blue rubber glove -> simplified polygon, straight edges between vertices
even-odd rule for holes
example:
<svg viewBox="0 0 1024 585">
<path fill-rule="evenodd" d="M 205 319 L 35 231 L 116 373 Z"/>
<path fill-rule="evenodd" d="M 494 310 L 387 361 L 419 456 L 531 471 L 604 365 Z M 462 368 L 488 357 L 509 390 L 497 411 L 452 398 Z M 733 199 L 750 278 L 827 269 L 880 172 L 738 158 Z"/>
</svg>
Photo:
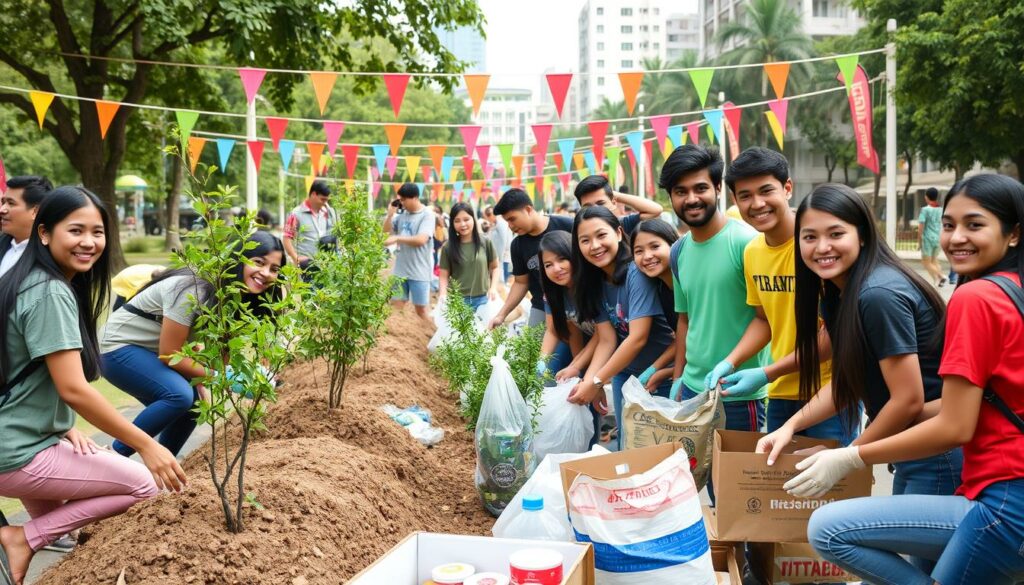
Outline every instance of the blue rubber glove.
<svg viewBox="0 0 1024 585">
<path fill-rule="evenodd" d="M 653 375 L 657 371 L 656 366 L 652 365 L 642 372 L 638 378 L 641 385 L 646 386 L 648 382 Z"/>
<path fill-rule="evenodd" d="M 671 388 L 670 395 L 671 399 L 677 401 L 681 401 L 683 385 L 683 378 L 681 377 L 674 381 Z"/>
<path fill-rule="evenodd" d="M 720 379 L 730 374 L 735 370 L 735 366 L 726 360 L 722 360 L 707 374 L 704 381 L 704 385 L 706 389 L 712 389 L 716 387 Z"/>
<path fill-rule="evenodd" d="M 545 359 L 541 358 L 538 361 L 536 365 L 536 374 L 539 378 L 543 378 L 547 370 L 547 365 Z"/>
<path fill-rule="evenodd" d="M 769 382 L 767 374 L 763 368 L 749 368 L 726 376 L 722 385 L 723 390 L 722 395 L 732 398 L 747 397 L 757 392 L 765 385 Z"/>
</svg>

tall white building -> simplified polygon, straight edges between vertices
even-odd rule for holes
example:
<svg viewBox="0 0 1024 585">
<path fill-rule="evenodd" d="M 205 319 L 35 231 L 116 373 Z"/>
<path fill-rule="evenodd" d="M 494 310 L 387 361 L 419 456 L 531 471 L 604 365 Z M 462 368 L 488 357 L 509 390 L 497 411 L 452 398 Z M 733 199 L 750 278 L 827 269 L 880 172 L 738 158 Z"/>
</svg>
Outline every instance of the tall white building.
<svg viewBox="0 0 1024 585">
<path fill-rule="evenodd" d="M 848 6 L 848 0 L 787 0 L 789 4 L 802 18 L 804 32 L 816 40 L 832 36 L 855 34 L 866 23 L 857 11 Z M 727 23 L 745 20 L 747 0 L 699 0 L 700 42 L 702 58 L 711 59 L 735 47 L 735 42 L 720 48 L 716 41 L 716 36 L 720 28 Z"/>
<path fill-rule="evenodd" d="M 461 61 L 468 63 L 465 73 L 486 73 L 486 43 L 482 35 L 475 28 L 468 26 L 459 26 L 450 31 L 439 27 L 434 29 L 442 45 L 451 52 Z"/>
<path fill-rule="evenodd" d="M 639 71 L 643 69 L 643 59 L 657 57 L 664 60 L 666 55 L 666 14 L 660 0 L 588 0 L 581 10 L 578 22 L 579 32 L 579 116 L 585 116 L 598 107 L 605 98 L 613 102 L 624 99 L 617 73 L 625 71 Z"/>
<path fill-rule="evenodd" d="M 666 59 L 669 63 L 681 57 L 684 53 L 691 51 L 696 53 L 700 52 L 701 28 L 700 14 L 671 14 L 666 21 Z"/>
<path fill-rule="evenodd" d="M 482 125 L 481 133 L 478 138 L 478 145 L 489 144 L 493 145 L 515 143 L 515 152 L 524 153 L 526 143 L 532 144 L 534 137 L 531 127 L 535 122 L 536 103 L 533 98 L 533 91 L 526 89 L 508 89 L 488 87 L 478 115 L 472 116 L 472 123 Z M 457 89 L 455 95 L 471 108 L 471 102 L 465 88 Z M 497 152 L 492 152 L 491 157 L 498 157 Z"/>
</svg>

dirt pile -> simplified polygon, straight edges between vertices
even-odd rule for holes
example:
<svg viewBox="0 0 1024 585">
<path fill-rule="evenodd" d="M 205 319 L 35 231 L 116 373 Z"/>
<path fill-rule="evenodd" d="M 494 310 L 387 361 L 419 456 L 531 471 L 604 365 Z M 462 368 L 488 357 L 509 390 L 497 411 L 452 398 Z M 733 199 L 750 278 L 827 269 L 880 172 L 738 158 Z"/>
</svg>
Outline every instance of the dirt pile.
<svg viewBox="0 0 1024 585">
<path fill-rule="evenodd" d="M 360 365 L 347 386 L 341 410 L 329 413 L 326 407 L 325 369 L 322 363 L 297 365 L 286 373 L 279 403 L 272 408 L 267 430 L 249 449 L 246 488 L 263 507 L 246 507 L 247 531 L 238 535 L 227 534 L 201 449 L 185 460 L 190 486 L 184 495 L 165 495 L 85 529 L 82 546 L 42 577 L 41 585 L 114 584 L 123 569 L 126 584 L 341 584 L 414 529 L 467 534 L 488 534 L 494 521 L 482 510 L 473 482 L 475 459 L 472 435 L 466 431 L 442 380 L 428 369 L 426 347 L 432 328 L 410 315 L 392 315 L 387 324 L 389 333 L 370 354 L 365 375 Z M 441 444 L 427 450 L 409 437 L 407 432 L 378 410 L 381 405 L 390 402 L 403 407 L 417 403 L 430 409 L 446 434 Z"/>
</svg>

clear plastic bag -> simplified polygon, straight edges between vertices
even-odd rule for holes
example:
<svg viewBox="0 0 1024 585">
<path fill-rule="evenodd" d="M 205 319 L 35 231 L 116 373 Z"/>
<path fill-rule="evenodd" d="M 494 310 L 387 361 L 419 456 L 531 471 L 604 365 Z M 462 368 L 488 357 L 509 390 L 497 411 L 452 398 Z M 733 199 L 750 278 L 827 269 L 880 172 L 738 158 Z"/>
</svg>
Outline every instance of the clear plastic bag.
<svg viewBox="0 0 1024 585">
<path fill-rule="evenodd" d="M 574 404 L 567 401 L 569 394 L 578 382 L 580 378 L 574 378 L 543 391 L 543 403 L 539 411 L 538 430 L 534 440 L 534 448 L 539 461 L 549 454 L 573 453 L 582 453 L 587 451 L 595 431 L 593 416 L 589 408 L 585 405 Z"/>
<path fill-rule="evenodd" d="M 433 314 L 433 318 L 436 329 L 435 333 L 429 341 L 427 346 L 428 352 L 433 353 L 443 343 L 455 334 L 455 332 L 448 322 L 446 315 L 446 304 L 443 302 L 439 302 Z"/>
<path fill-rule="evenodd" d="M 534 471 L 537 462 L 532 445 L 533 435 L 530 410 L 517 387 L 507 363 L 503 358 L 504 350 L 503 345 L 491 360 L 492 372 L 485 392 L 476 426 L 475 440 L 477 455 L 476 484 L 486 511 L 497 517 L 513 498 Z"/>
</svg>

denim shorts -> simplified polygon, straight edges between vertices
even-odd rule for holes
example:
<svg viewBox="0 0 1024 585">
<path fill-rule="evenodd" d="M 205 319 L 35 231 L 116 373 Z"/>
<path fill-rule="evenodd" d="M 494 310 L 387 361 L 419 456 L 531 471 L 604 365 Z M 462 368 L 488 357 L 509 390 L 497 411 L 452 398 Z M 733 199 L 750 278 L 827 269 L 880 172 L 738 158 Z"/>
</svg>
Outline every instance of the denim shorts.
<svg viewBox="0 0 1024 585">
<path fill-rule="evenodd" d="M 418 306 L 425 306 L 429 305 L 430 293 L 430 282 L 406 279 L 400 282 L 396 287 L 395 293 L 392 298 L 393 301 L 412 301 L 413 305 Z"/>
</svg>

